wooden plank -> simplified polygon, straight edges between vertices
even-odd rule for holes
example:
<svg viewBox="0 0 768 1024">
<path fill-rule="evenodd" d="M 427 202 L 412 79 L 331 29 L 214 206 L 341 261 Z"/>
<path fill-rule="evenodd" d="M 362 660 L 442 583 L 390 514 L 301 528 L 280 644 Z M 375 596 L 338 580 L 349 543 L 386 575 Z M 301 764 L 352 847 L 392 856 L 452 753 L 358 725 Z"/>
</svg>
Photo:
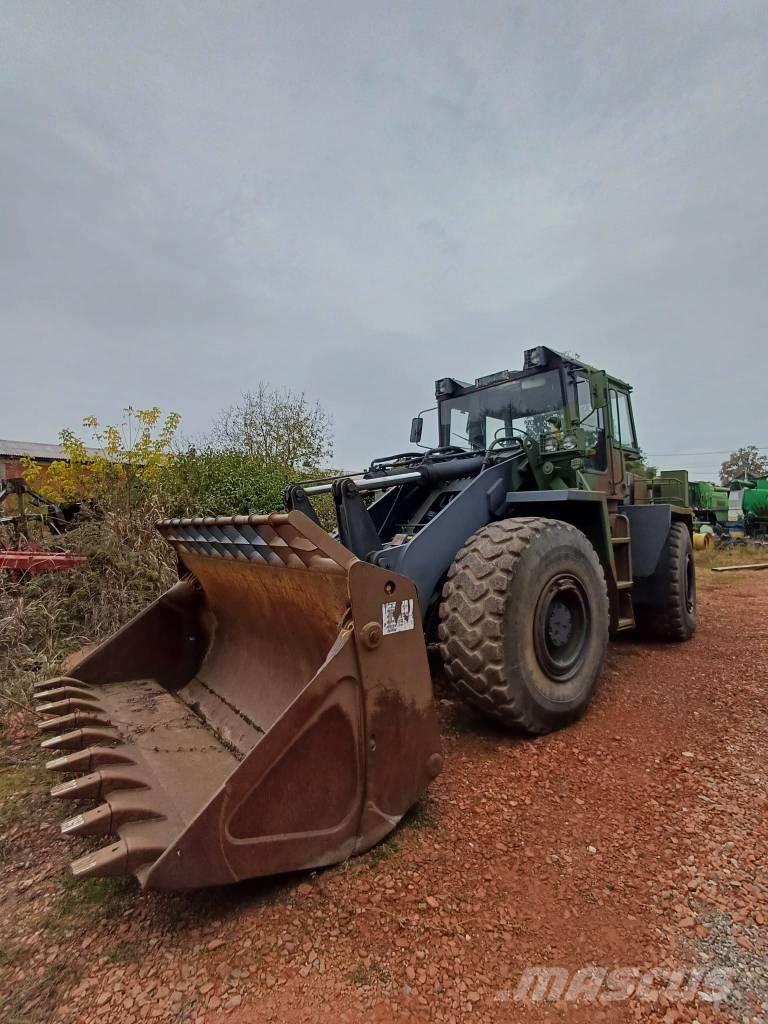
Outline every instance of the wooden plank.
<svg viewBox="0 0 768 1024">
<path fill-rule="evenodd" d="M 762 570 L 768 570 L 768 560 L 767 562 L 713 567 L 711 571 L 716 572 L 729 572 L 745 570 L 755 571 Z"/>
</svg>

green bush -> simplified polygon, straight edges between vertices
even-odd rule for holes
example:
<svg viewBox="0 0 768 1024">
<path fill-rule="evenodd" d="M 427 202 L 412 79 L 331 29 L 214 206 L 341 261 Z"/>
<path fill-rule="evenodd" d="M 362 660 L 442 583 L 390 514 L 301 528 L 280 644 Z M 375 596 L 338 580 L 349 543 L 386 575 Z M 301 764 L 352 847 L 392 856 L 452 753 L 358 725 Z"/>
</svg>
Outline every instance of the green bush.
<svg viewBox="0 0 768 1024">
<path fill-rule="evenodd" d="M 244 452 L 234 450 L 216 451 L 212 449 L 197 451 L 193 448 L 175 456 L 156 483 L 156 500 L 169 516 L 198 516 L 264 513 L 280 510 L 283 506 L 283 490 L 291 479 L 291 471 L 287 468 L 267 465 L 257 458 Z"/>
<path fill-rule="evenodd" d="M 154 501 L 172 517 L 260 514 L 284 510 L 284 489 L 292 482 L 318 475 L 306 471 L 302 473 L 290 467 L 271 462 L 240 450 L 207 448 L 201 451 L 192 448 L 177 454 L 154 483 Z M 334 522 L 332 501 L 327 495 L 314 503 L 321 521 L 329 530 Z M 323 475 L 333 472 L 327 469 Z"/>
</svg>

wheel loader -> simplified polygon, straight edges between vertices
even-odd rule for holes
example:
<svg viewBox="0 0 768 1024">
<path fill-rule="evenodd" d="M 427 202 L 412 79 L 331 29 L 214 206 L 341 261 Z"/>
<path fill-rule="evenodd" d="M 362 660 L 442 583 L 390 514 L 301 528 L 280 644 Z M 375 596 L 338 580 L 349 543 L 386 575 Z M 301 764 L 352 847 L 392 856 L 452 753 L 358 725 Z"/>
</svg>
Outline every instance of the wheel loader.
<svg viewBox="0 0 768 1024">
<path fill-rule="evenodd" d="M 472 704 L 504 725 L 535 736 L 571 723 L 586 710 L 603 667 L 609 635 L 636 628 L 661 641 L 686 641 L 696 629 L 696 596 L 689 507 L 654 500 L 648 481 L 630 471 L 639 456 L 629 384 L 541 345 L 525 352 L 523 370 L 498 372 L 467 383 L 450 377 L 436 381 L 437 444 L 422 445 L 423 415 L 411 423 L 412 451 L 374 460 L 366 472 L 290 486 L 284 513 L 163 520 L 157 527 L 178 555 L 179 580 L 171 589 L 83 660 L 69 675 L 37 684 L 45 748 L 58 753 L 47 767 L 68 775 L 51 795 L 87 803 L 61 826 L 66 835 L 107 837 L 107 845 L 90 848 L 71 865 L 76 876 L 134 874 L 146 888 L 183 889 L 326 865 L 366 851 L 394 828 L 442 767 L 426 645 L 437 645 L 450 684 Z M 338 526 L 332 535 L 321 527 L 312 499 L 330 493 Z"/>
</svg>

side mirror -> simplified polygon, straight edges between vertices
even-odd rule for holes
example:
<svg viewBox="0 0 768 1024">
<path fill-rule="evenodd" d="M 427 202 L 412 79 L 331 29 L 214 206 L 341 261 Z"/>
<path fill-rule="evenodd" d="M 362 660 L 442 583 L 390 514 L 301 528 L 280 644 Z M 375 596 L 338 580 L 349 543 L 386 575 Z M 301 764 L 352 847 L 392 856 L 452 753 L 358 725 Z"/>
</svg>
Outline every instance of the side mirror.
<svg viewBox="0 0 768 1024">
<path fill-rule="evenodd" d="M 421 416 L 417 416 L 412 419 L 410 435 L 410 443 L 419 443 L 422 437 L 423 425 L 423 419 Z"/>
</svg>

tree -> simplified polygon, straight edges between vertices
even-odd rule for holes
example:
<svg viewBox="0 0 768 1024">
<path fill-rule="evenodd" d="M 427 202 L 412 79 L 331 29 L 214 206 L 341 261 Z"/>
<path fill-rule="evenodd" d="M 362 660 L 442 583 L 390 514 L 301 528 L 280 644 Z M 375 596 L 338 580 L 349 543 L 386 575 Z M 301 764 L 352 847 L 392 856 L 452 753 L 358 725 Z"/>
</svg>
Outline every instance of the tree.
<svg viewBox="0 0 768 1024">
<path fill-rule="evenodd" d="M 44 474 L 41 466 L 32 459 L 24 459 L 23 470 L 26 479 L 46 496 L 56 501 L 86 501 L 106 507 L 120 507 L 131 504 L 134 495 L 157 479 L 172 458 L 171 449 L 180 421 L 179 415 L 171 411 L 163 419 L 160 408 L 139 409 L 129 406 L 123 410 L 124 418 L 120 424 L 101 426 L 95 416 L 84 417 L 82 424 L 92 432 L 90 447 L 70 429 L 61 430 L 58 437 L 67 459 L 52 462 Z"/>
<path fill-rule="evenodd" d="M 629 471 L 638 476 L 644 477 L 648 479 L 654 479 L 658 474 L 658 467 L 648 464 L 646 456 L 641 449 L 638 459 L 627 460 L 627 467 Z"/>
<path fill-rule="evenodd" d="M 751 477 L 759 477 L 768 476 L 768 456 L 761 454 L 757 446 L 752 445 L 741 448 L 731 453 L 727 460 L 722 463 L 720 470 L 720 484 L 725 487 L 732 481 L 738 479 L 747 479 Z"/>
<path fill-rule="evenodd" d="M 273 389 L 261 381 L 255 392 L 244 392 L 239 402 L 222 411 L 217 419 L 207 440 L 212 449 L 243 452 L 265 465 L 283 467 L 295 471 L 320 468 L 333 454 L 332 420 L 319 404 L 309 402 L 303 393 L 298 394 L 287 388 Z"/>
</svg>

